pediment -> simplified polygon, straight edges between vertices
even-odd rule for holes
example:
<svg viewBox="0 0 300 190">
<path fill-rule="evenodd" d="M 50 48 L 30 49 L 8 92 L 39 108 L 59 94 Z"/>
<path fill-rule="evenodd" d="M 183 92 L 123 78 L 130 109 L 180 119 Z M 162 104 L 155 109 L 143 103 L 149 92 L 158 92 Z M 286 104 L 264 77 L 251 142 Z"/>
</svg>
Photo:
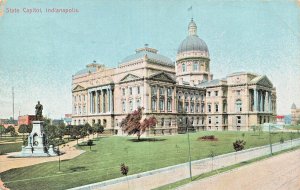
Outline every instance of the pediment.
<svg viewBox="0 0 300 190">
<path fill-rule="evenodd" d="M 76 91 L 80 91 L 86 89 L 80 85 L 76 85 L 73 89 L 72 92 Z"/>
<path fill-rule="evenodd" d="M 137 76 L 132 74 L 129 74 L 127 75 L 120 80 L 120 82 L 126 82 L 134 80 L 141 79 L 141 78 Z"/>
<path fill-rule="evenodd" d="M 267 76 L 261 76 L 263 77 L 255 78 L 254 78 L 251 82 L 257 85 L 259 85 L 272 88 L 273 86 L 272 82 L 269 80 Z"/>
<path fill-rule="evenodd" d="M 160 72 L 158 73 L 153 75 L 148 78 L 151 80 L 155 80 L 167 82 L 176 83 L 176 81 L 169 75 L 164 72 Z"/>
</svg>

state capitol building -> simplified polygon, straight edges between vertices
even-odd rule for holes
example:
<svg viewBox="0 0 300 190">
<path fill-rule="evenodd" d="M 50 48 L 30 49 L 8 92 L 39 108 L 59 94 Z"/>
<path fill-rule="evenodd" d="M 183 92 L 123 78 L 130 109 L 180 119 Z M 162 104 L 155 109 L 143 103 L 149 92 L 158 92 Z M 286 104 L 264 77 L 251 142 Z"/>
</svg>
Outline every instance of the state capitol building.
<svg viewBox="0 0 300 190">
<path fill-rule="evenodd" d="M 125 116 L 140 107 L 144 108 L 143 117 L 155 116 L 157 120 L 157 125 L 146 133 L 157 134 L 172 134 L 180 132 L 181 128 L 188 126 L 194 130 L 237 130 L 248 131 L 252 126 L 275 121 L 276 111 L 276 90 L 272 83 L 267 76 L 246 72 L 232 73 L 221 79 L 214 79 L 210 69 L 210 60 L 208 47 L 204 41 L 198 37 L 196 24 L 192 19 L 188 26 L 188 36 L 179 44 L 175 64 L 169 58 L 158 53 L 156 49 L 146 46 L 136 50 L 136 53 L 123 59 L 117 68 L 109 68 L 104 65 L 95 62 L 87 65 L 85 69 L 78 71 L 72 78 L 72 125 L 78 125 L 87 123 L 91 124 L 98 123 L 104 126 L 105 132 L 120 135 L 124 133 L 120 128 L 120 123 Z"/>
</svg>

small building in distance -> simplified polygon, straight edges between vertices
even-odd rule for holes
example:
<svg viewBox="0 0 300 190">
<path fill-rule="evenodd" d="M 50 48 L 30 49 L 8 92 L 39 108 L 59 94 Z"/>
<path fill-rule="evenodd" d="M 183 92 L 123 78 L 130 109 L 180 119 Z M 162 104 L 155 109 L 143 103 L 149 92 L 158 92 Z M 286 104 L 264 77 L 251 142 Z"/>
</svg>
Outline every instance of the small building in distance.
<svg viewBox="0 0 300 190">
<path fill-rule="evenodd" d="M 72 123 L 72 114 L 65 114 L 64 121 L 65 125 L 71 125 Z"/>
<path fill-rule="evenodd" d="M 277 115 L 276 118 L 276 124 L 279 125 L 285 125 L 285 116 L 283 115 Z"/>
<path fill-rule="evenodd" d="M 18 126 L 23 125 L 31 125 L 33 120 L 35 119 L 35 115 L 22 115 L 24 116 L 19 116 L 18 119 Z"/>
<path fill-rule="evenodd" d="M 295 103 L 293 103 L 291 107 L 291 124 L 293 125 L 300 124 L 300 108 L 297 108 Z"/>
</svg>

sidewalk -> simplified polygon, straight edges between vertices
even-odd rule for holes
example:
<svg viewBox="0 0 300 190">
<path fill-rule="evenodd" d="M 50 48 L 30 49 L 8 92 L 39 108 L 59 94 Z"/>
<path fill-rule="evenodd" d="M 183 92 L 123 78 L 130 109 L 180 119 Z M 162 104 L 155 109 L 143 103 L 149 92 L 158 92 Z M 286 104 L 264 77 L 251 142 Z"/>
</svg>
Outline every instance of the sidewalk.
<svg viewBox="0 0 300 190">
<path fill-rule="evenodd" d="M 261 190 L 267 189 L 286 190 L 300 190 L 300 149 L 292 152 L 288 152 L 283 154 L 268 158 L 268 159 L 253 163 L 249 165 L 240 167 L 229 172 L 225 172 L 211 177 L 196 181 L 190 183 L 176 189 L 181 190 L 196 190 L 200 189 L 213 190 L 254 190 L 252 189 Z"/>
<path fill-rule="evenodd" d="M 152 189 L 178 181 L 189 177 L 189 164 L 187 163 L 181 164 L 156 170 L 119 178 L 97 183 L 74 188 L 71 190 L 85 190 L 96 189 L 107 190 L 112 189 L 125 190 L 129 190 Z M 231 153 L 218 156 L 214 157 L 213 165 L 212 163 L 212 159 L 210 158 L 194 161 L 192 163 L 192 175 L 199 175 L 211 171 L 213 167 L 213 169 L 217 169 L 235 164 L 241 162 L 249 160 L 270 154 L 270 145 L 259 147 L 238 152 L 239 153 Z M 288 148 L 300 145 L 300 139 L 298 139 L 293 141 L 293 144 L 289 140 L 282 144 L 278 143 L 272 145 L 273 152 L 277 152 Z"/>
</svg>

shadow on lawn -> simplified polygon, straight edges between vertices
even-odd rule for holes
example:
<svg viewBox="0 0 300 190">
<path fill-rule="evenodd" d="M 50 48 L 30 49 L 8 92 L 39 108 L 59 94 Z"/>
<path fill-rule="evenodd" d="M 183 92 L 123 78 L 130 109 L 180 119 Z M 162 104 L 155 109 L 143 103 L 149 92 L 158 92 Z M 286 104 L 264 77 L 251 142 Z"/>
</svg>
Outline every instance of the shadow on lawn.
<svg viewBox="0 0 300 190">
<path fill-rule="evenodd" d="M 87 171 L 88 169 L 86 167 L 78 166 L 76 167 L 74 167 L 70 168 L 70 171 L 73 172 L 83 171 Z"/>
<path fill-rule="evenodd" d="M 167 139 L 155 138 L 141 138 L 140 140 L 136 139 L 128 139 L 128 141 L 135 142 L 151 142 L 160 141 L 164 141 Z"/>
</svg>

